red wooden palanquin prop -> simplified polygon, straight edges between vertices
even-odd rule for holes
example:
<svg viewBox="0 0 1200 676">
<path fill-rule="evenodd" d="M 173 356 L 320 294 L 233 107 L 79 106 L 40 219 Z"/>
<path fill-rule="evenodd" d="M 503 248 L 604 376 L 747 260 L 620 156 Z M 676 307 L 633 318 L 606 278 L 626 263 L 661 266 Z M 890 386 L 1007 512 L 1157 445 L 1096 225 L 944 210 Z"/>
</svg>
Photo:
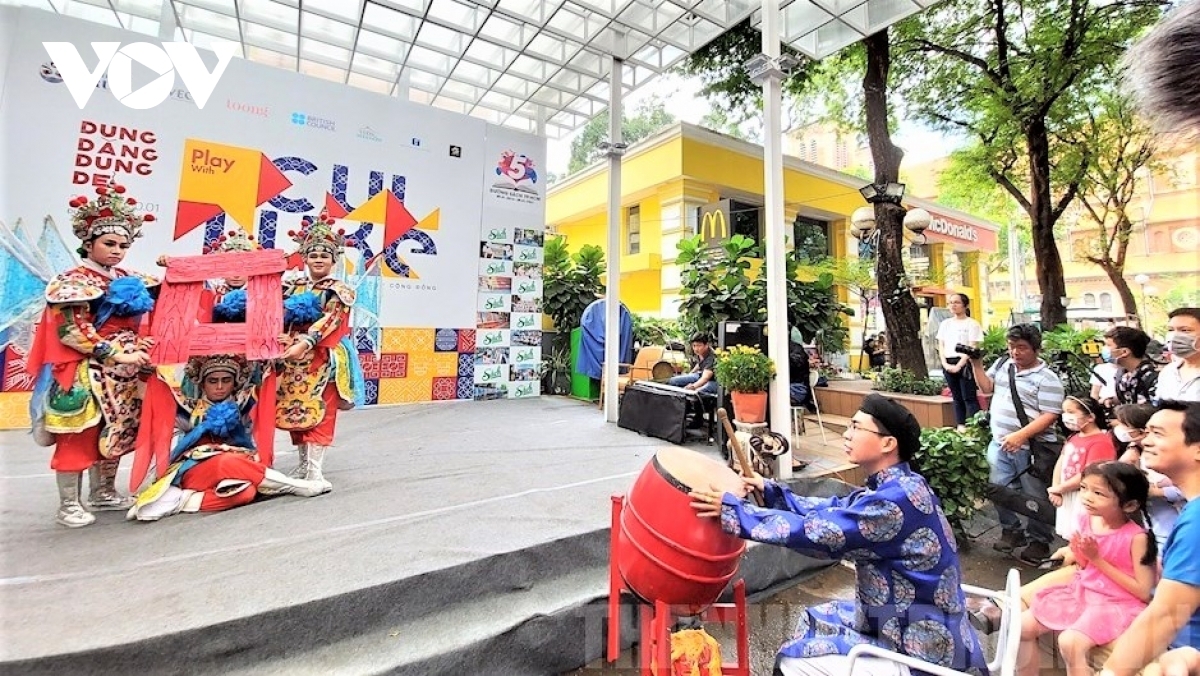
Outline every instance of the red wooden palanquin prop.
<svg viewBox="0 0 1200 676">
<path fill-rule="evenodd" d="M 244 354 L 248 360 L 276 359 L 283 351 L 279 339 L 283 330 L 282 275 L 285 269 L 285 253 L 277 249 L 264 249 L 250 252 L 225 252 L 169 259 L 165 277 L 155 308 L 151 332 L 156 341 L 151 356 L 155 364 L 184 363 L 192 356 L 219 354 Z M 231 277 L 247 278 L 246 323 L 227 323 L 215 324 L 197 323 L 197 310 L 202 302 L 205 280 Z"/>
<path fill-rule="evenodd" d="M 152 362 L 158 366 L 185 363 L 190 357 L 220 354 L 241 354 L 251 361 L 266 361 L 280 357 L 283 350 L 280 338 L 283 330 L 282 275 L 286 268 L 285 252 L 276 248 L 246 252 L 239 251 L 170 258 L 151 321 L 151 335 L 155 341 L 151 354 Z M 174 426 L 175 402 L 169 387 L 160 378 L 152 377 L 147 384 L 136 450 L 130 476 L 131 490 L 137 491 L 148 472 L 152 459 L 160 476 L 169 464 L 171 434 Z M 246 278 L 246 318 L 244 323 L 209 323 L 200 318 L 206 294 L 205 281 L 232 277 Z M 273 465 L 273 446 L 276 386 L 274 368 L 264 368 L 257 402 L 251 413 L 254 437 L 260 460 L 269 467 Z"/>
</svg>

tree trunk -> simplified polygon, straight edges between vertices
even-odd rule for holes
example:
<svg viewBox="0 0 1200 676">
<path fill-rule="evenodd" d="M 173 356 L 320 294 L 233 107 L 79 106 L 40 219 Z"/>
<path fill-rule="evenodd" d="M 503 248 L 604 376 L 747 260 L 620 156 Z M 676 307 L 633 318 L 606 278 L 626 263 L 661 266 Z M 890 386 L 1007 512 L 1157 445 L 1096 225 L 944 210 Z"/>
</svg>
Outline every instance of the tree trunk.
<svg viewBox="0 0 1200 676">
<path fill-rule="evenodd" d="M 1066 309 L 1062 301 L 1066 294 L 1063 265 L 1054 233 L 1054 227 L 1057 217 L 1054 201 L 1051 192 L 1051 174 L 1049 140 L 1044 118 L 1039 118 L 1030 122 L 1025 131 L 1029 158 L 1031 191 L 1029 205 L 1029 212 L 1036 265 L 1036 276 L 1042 297 L 1040 309 L 1042 330 L 1047 331 L 1067 322 Z"/>
<path fill-rule="evenodd" d="M 1123 266 L 1119 266 L 1112 262 L 1108 261 L 1099 261 L 1097 264 L 1103 269 L 1118 292 L 1120 296 L 1124 311 L 1127 317 L 1135 317 L 1139 316 L 1137 302 L 1127 281 L 1123 275 Z"/>
<path fill-rule="evenodd" d="M 900 205 L 878 202 L 874 206 L 879 239 L 876 261 L 876 277 L 881 307 L 889 335 L 889 346 L 894 363 L 921 378 L 926 378 L 928 374 L 920 333 L 919 309 L 908 285 L 902 260 L 904 208 Z M 889 30 L 883 30 L 865 39 L 867 58 L 866 72 L 863 81 L 868 138 L 875 170 L 873 183 L 882 184 L 899 181 L 899 171 L 904 152 L 892 142 L 888 121 L 887 83 L 890 64 Z"/>
</svg>

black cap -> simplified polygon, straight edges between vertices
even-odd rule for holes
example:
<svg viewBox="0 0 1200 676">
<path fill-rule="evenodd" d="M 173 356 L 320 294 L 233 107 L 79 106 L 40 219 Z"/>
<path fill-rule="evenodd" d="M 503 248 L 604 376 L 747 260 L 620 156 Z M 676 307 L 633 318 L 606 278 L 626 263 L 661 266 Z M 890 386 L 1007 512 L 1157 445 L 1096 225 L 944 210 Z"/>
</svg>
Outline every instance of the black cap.
<svg viewBox="0 0 1200 676">
<path fill-rule="evenodd" d="M 870 415 L 886 433 L 897 439 L 901 459 L 907 461 L 920 449 L 921 425 L 908 409 L 891 399 L 874 392 L 865 397 L 860 408 L 862 412 Z"/>
</svg>

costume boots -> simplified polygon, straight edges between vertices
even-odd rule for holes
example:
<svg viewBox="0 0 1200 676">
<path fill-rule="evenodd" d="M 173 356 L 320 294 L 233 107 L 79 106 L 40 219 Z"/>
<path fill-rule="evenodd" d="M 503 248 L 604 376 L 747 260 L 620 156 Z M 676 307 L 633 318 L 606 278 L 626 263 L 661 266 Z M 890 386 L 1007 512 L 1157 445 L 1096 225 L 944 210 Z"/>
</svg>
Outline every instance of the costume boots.
<svg viewBox="0 0 1200 676">
<path fill-rule="evenodd" d="M 120 459 L 107 459 L 94 464 L 88 469 L 89 481 L 89 489 L 88 506 L 94 511 L 124 511 L 129 509 L 135 502 L 134 498 L 119 495 L 115 488 L 115 483 Z"/>
<path fill-rule="evenodd" d="M 80 502 L 80 497 L 82 476 L 82 472 L 56 472 L 56 478 L 60 501 L 60 506 L 56 516 L 56 523 L 71 528 L 77 528 L 89 525 L 95 521 L 95 516 L 86 510 Z"/>
<path fill-rule="evenodd" d="M 327 492 L 332 488 L 328 482 L 309 481 L 304 479 L 296 479 L 272 469 L 267 469 L 263 480 L 256 489 L 260 495 L 270 496 L 292 494 L 307 497 L 314 497 Z"/>
<path fill-rule="evenodd" d="M 327 490 L 332 490 L 331 484 L 324 479 L 322 471 L 323 460 L 328 447 L 310 444 L 308 453 L 307 470 L 305 477 L 306 481 L 315 482 L 328 486 Z"/>
<path fill-rule="evenodd" d="M 298 465 L 287 475 L 293 479 L 305 479 L 308 471 L 308 467 L 309 449 L 310 445 L 306 442 L 298 443 L 296 447 L 299 459 Z"/>
</svg>

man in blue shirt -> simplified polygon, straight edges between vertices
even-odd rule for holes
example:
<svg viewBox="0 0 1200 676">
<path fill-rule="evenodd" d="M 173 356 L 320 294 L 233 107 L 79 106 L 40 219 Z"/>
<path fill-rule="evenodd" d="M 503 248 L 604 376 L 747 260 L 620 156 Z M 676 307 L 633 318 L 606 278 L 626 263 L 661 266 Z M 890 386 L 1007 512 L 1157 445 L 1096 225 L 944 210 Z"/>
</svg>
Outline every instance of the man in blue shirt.
<svg viewBox="0 0 1200 676">
<path fill-rule="evenodd" d="M 741 495 L 701 489 L 690 493 L 698 515 L 720 519 L 722 530 L 746 539 L 783 546 L 814 558 L 851 560 L 855 563 L 857 600 L 826 603 L 807 609 L 799 619 L 794 635 L 781 646 L 775 673 L 787 676 L 846 676 L 849 652 L 856 644 L 870 643 L 947 668 L 972 673 L 987 673 L 983 650 L 966 614 L 956 540 L 937 500 L 924 478 L 913 471 L 908 462 L 920 445 L 920 425 L 908 409 L 874 392 L 866 397 L 843 435 L 849 461 L 858 464 L 868 476 L 866 486 L 844 497 L 816 498 L 797 496 L 787 486 L 756 476 L 746 479 Z M 909 669 L 870 659 L 856 674 L 907 676 Z M 750 487 L 763 492 L 766 507 L 761 508 L 743 500 Z"/>
<path fill-rule="evenodd" d="M 1152 601 L 1115 645 L 1111 656 L 1107 659 L 1102 676 L 1132 676 L 1157 658 L 1161 673 L 1165 676 L 1184 676 L 1200 673 L 1200 500 L 1195 499 L 1200 495 L 1200 403 L 1165 401 L 1148 422 L 1146 437 L 1142 440 L 1144 465 L 1171 479 L 1189 501 L 1181 513 L 1167 541 L 1162 558 L 1162 579 L 1157 586 Z"/>
</svg>

